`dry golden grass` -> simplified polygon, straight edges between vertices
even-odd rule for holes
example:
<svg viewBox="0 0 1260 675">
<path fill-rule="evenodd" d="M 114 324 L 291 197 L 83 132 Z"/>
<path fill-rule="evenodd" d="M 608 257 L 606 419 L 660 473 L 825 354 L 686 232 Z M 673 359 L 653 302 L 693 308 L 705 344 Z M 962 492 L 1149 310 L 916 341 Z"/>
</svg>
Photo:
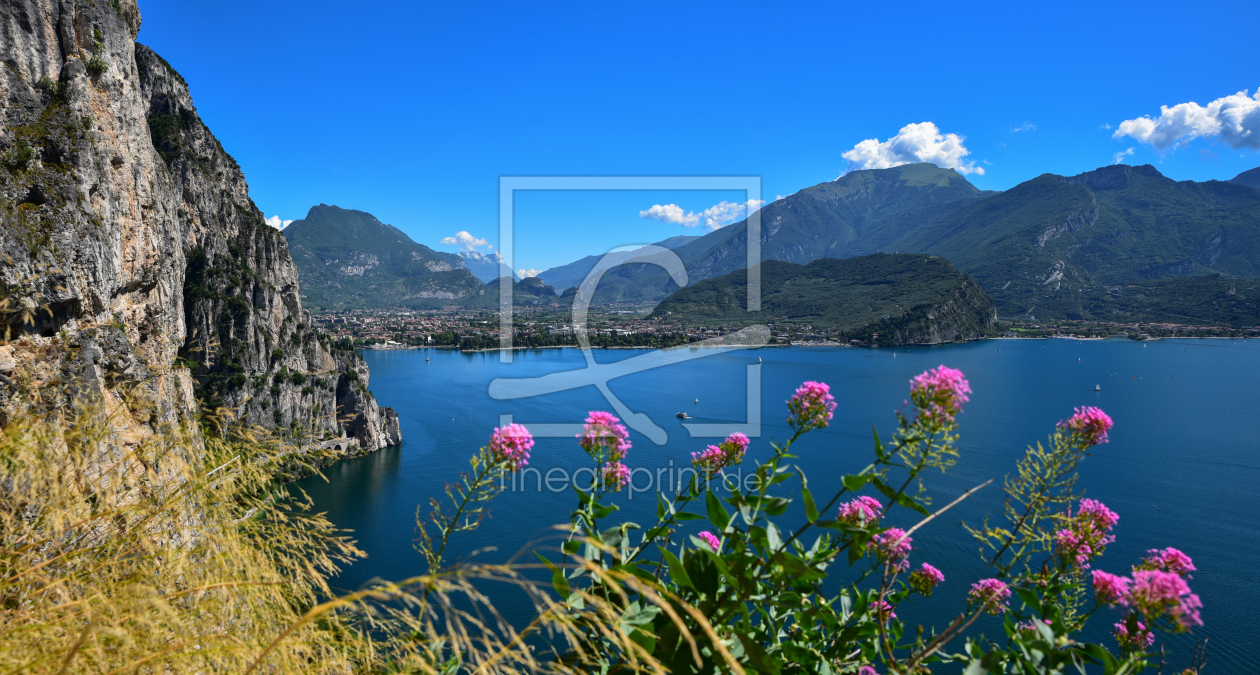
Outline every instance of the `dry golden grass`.
<svg viewBox="0 0 1260 675">
<path fill-rule="evenodd" d="M 692 612 L 652 583 L 577 560 L 596 581 L 563 600 L 534 572 L 541 564 L 459 565 L 428 570 L 418 554 L 417 567 L 426 574 L 398 583 L 380 583 L 335 600 L 326 579 L 342 565 L 362 555 L 347 536 L 274 483 L 272 476 L 286 451 L 267 436 L 243 433 L 206 435 L 195 429 L 169 428 L 131 446 L 119 439 L 112 411 L 86 403 L 56 419 L 21 415 L 0 434 L 0 673 L 328 673 L 379 672 L 449 673 L 590 672 L 590 665 L 615 652 L 632 672 L 667 672 L 631 637 L 635 629 L 624 622 L 628 594 L 647 599 L 683 626 L 679 611 Z M 525 593 L 537 609 L 533 622 L 518 631 L 495 610 L 492 598 L 502 592 Z M 704 618 L 693 612 L 691 618 L 712 632 Z"/>
</svg>

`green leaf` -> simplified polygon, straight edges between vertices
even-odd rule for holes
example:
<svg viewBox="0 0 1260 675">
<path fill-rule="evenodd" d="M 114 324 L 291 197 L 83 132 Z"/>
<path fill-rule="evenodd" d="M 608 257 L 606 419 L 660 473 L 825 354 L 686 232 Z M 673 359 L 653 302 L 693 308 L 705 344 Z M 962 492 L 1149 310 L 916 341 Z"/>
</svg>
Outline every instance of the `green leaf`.
<svg viewBox="0 0 1260 675">
<path fill-rule="evenodd" d="M 671 577 L 679 587 L 694 588 L 692 582 L 682 562 L 671 552 L 667 550 L 663 553 L 669 568 L 669 572 Z"/>
<path fill-rule="evenodd" d="M 695 520 L 700 520 L 704 519 L 704 516 L 690 512 L 680 511 L 675 516 L 676 520 L 683 522 Z"/>
<path fill-rule="evenodd" d="M 807 518 L 810 523 L 816 522 L 820 516 L 811 492 L 806 487 L 801 487 L 803 501 Z"/>
<path fill-rule="evenodd" d="M 790 503 L 789 499 L 778 497 L 770 498 L 770 502 L 764 508 L 767 515 L 776 517 L 781 515 L 785 512 L 787 507 Z"/>
<path fill-rule="evenodd" d="M 862 474 L 860 475 L 847 475 L 843 477 L 843 483 L 846 489 L 850 491 L 857 491 L 878 477 L 876 474 Z"/>
<path fill-rule="evenodd" d="M 730 519 L 730 515 L 725 511 L 716 495 L 711 491 L 706 491 L 706 504 L 709 521 L 719 528 L 719 532 L 724 531 L 729 523 Z"/>
<path fill-rule="evenodd" d="M 1016 593 L 1027 606 L 1039 614 L 1044 614 L 1042 607 L 1041 601 L 1037 594 L 1031 590 L 1026 588 L 1013 588 Z"/>
<path fill-rule="evenodd" d="M 737 635 L 748 659 L 756 668 L 757 673 L 772 673 L 777 675 L 780 671 L 777 661 L 771 658 L 762 645 L 756 640 L 740 631 Z"/>
<path fill-rule="evenodd" d="M 562 569 L 551 562 L 540 553 L 534 553 L 552 572 L 552 581 L 553 587 L 562 598 L 567 600 L 572 592 Z"/>
</svg>

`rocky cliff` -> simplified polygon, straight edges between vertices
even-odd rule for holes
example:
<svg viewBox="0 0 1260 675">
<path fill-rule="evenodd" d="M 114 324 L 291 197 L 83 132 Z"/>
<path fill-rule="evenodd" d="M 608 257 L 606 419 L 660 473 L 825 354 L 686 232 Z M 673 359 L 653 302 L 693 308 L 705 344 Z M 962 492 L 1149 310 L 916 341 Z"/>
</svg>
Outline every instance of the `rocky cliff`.
<svg viewBox="0 0 1260 675">
<path fill-rule="evenodd" d="M 0 9 L 0 254 L 0 339 L 0 404 L 7 418 L 32 403 L 49 409 L 89 393 L 129 404 L 120 425 L 130 434 L 144 434 L 162 422 L 176 422 L 205 407 L 225 408 L 241 420 L 286 434 L 350 435 L 364 451 L 400 442 L 397 417 L 390 408 L 380 408 L 368 390 L 367 365 L 353 350 L 341 350 L 315 331 L 301 302 L 297 274 L 284 237 L 264 223 L 240 169 L 198 117 L 187 83 L 155 52 L 135 42 L 141 18 L 134 0 L 3 0 Z"/>
</svg>

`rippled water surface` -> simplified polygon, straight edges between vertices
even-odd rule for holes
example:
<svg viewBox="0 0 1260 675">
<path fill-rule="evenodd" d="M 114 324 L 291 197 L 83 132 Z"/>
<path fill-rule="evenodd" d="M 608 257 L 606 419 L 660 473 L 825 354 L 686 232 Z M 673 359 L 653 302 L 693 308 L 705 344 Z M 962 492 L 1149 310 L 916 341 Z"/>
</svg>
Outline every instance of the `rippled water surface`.
<svg viewBox="0 0 1260 675">
<path fill-rule="evenodd" d="M 840 405 L 830 429 L 807 436 L 796 449 L 815 495 L 832 494 L 843 474 L 858 471 L 870 462 L 872 424 L 888 435 L 913 375 L 942 363 L 965 371 L 975 393 L 960 420 L 962 457 L 949 474 L 929 476 L 927 485 L 941 506 L 982 481 L 1011 472 L 1027 444 L 1043 438 L 1076 405 L 1099 405 L 1116 420 L 1110 441 L 1083 464 L 1078 487 L 1120 513 L 1116 541 L 1095 568 L 1124 573 L 1148 548 L 1174 546 L 1192 555 L 1198 568 L 1191 586 L 1203 598 L 1205 626 L 1194 637 L 1208 637 L 1212 673 L 1254 672 L 1260 657 L 1254 626 L 1260 591 L 1253 572 L 1260 563 L 1260 394 L 1260 341 L 1212 340 L 1135 343 L 1129 341 L 1001 340 L 940 347 L 891 350 L 796 348 L 725 352 L 613 380 L 609 387 L 631 410 L 648 414 L 669 436 L 662 446 L 635 432 L 628 465 L 658 469 L 688 465 L 689 455 L 713 440 L 689 438 L 675 412 L 686 411 L 700 422 L 745 420 L 746 367 L 761 358 L 763 427 L 749 458 L 766 458 L 769 438 L 788 436 L 783 403 L 802 380 L 830 382 Z M 399 412 L 405 443 L 362 458 L 343 461 L 298 484 L 337 525 L 351 529 L 369 557 L 346 570 L 335 583 L 349 590 L 374 577 L 401 579 L 424 571 L 413 547 L 416 509 L 456 477 L 505 413 L 526 424 L 579 422 L 587 410 L 612 409 L 594 386 L 519 401 L 493 401 L 487 390 L 494 378 L 521 378 L 584 367 L 582 354 L 569 348 L 516 352 L 513 364 L 502 364 L 497 353 L 463 354 L 447 350 L 367 352 L 373 393 Z M 946 573 L 947 581 L 932 598 L 898 613 L 910 621 L 943 626 L 958 608 L 970 582 L 989 574 L 960 524 L 1000 513 L 1003 493 L 994 484 L 916 533 L 912 562 L 929 561 Z M 456 542 L 459 555 L 493 545 L 478 557 L 498 562 L 546 535 L 548 525 L 564 522 L 576 500 L 567 487 L 552 493 L 531 478 L 527 490 L 508 491 L 492 504 L 492 516 L 477 533 Z M 572 470 L 590 463 L 572 439 L 539 439 L 531 466 Z M 649 524 L 655 513 L 651 494 L 617 496 L 623 518 Z M 595 353 L 603 364 L 645 353 L 627 350 Z M 1169 650 L 1184 655 L 1193 650 L 1194 638 L 1168 639 Z M 1105 633 L 1112 621 L 1100 621 L 1088 638 L 1112 644 Z M 521 598 L 504 597 L 507 611 L 522 611 Z M 1001 634 L 999 624 L 976 626 L 989 635 Z"/>
</svg>

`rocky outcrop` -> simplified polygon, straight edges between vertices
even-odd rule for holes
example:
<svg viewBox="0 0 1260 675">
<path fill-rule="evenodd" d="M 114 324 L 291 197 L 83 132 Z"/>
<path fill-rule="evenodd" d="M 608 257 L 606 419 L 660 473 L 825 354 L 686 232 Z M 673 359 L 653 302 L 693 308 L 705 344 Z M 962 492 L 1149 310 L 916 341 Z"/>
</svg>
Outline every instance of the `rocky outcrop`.
<svg viewBox="0 0 1260 675">
<path fill-rule="evenodd" d="M 935 304 L 914 307 L 901 317 L 881 321 L 865 329 L 872 343 L 887 346 L 921 344 L 937 344 L 979 339 L 994 330 L 997 319 L 996 307 L 990 297 L 970 278 L 965 278 L 946 297 Z"/>
<path fill-rule="evenodd" d="M 367 367 L 354 350 L 341 350 L 315 331 L 299 294 L 298 277 L 284 237 L 268 225 L 250 198 L 244 174 L 198 117 L 186 82 L 155 52 L 135 42 L 141 18 L 134 0 L 7 0 L 0 5 L 0 118 L 0 254 L 0 326 L 7 349 L 0 361 L 11 367 L 0 375 L 0 405 L 10 414 L 31 402 L 52 396 L 32 385 L 55 382 L 78 397 L 90 393 L 139 400 L 126 423 L 138 433 L 158 423 L 179 421 L 205 406 L 225 408 L 242 421 L 281 432 L 353 437 L 367 451 L 400 441 L 396 414 L 379 408 L 367 388 Z"/>
</svg>

